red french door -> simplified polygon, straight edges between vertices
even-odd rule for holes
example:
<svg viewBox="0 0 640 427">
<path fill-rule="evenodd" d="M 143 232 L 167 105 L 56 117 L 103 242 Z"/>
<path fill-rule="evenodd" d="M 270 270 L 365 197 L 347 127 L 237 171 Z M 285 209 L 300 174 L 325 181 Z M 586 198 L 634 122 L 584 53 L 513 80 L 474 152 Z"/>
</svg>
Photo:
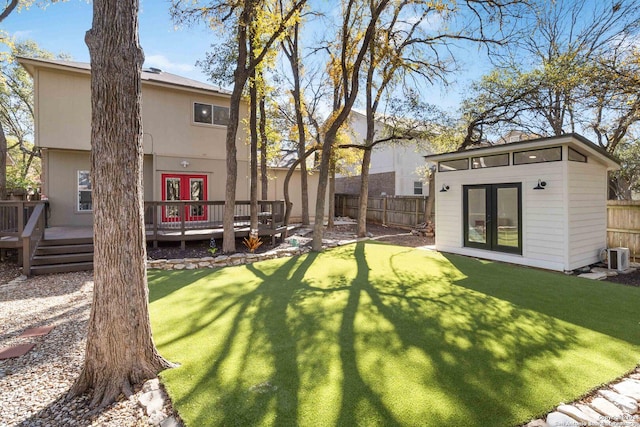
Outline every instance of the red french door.
<svg viewBox="0 0 640 427">
<path fill-rule="evenodd" d="M 207 200 L 207 175 L 183 174 L 162 174 L 162 201 L 194 201 L 194 202 Z M 207 206 L 195 203 L 188 203 L 184 208 L 183 214 L 186 221 L 203 221 L 207 219 Z M 170 206 L 164 205 L 162 211 L 162 222 L 177 222 L 181 221 L 181 206 Z"/>
</svg>

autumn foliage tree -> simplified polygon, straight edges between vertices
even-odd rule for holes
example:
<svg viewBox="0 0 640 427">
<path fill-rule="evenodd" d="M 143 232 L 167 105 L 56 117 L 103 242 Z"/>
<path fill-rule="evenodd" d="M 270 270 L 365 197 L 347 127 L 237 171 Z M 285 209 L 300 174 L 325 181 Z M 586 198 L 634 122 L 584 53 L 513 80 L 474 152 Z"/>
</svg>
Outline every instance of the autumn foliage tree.
<svg viewBox="0 0 640 427">
<path fill-rule="evenodd" d="M 6 199 L 7 183 L 7 170 L 6 170 L 8 146 L 7 137 L 4 126 L 0 126 L 0 200 Z M 11 15 L 14 11 L 18 11 L 29 7 L 34 3 L 34 0 L 8 0 L 3 7 L 0 8 L 0 24 Z M 6 45 L 13 48 L 14 42 L 6 34 L 0 31 L 0 40 Z M 0 54 L 0 61 L 5 62 L 11 61 L 11 54 L 4 52 Z M 0 83 L 3 91 L 12 90 L 7 85 L 6 78 L 1 78 Z M 11 111 L 4 108 L 2 114 L 6 116 L 11 114 Z M 51 0 L 48 2 L 44 2 L 41 4 L 54 3 L 59 0 Z"/>
<path fill-rule="evenodd" d="M 234 222 L 237 176 L 237 152 L 236 143 L 240 114 L 240 106 L 243 90 L 253 72 L 269 53 L 271 48 L 280 38 L 287 28 L 295 22 L 306 0 L 295 0 L 284 2 L 268 0 L 244 0 L 239 2 L 222 0 L 202 1 L 172 0 L 172 16 L 177 23 L 203 21 L 213 28 L 225 31 L 230 35 L 235 52 L 235 63 L 233 67 L 233 84 L 226 138 L 226 155 L 227 175 L 225 191 L 225 208 L 223 220 L 223 252 L 235 252 L 235 237 Z M 262 26 L 264 32 L 253 34 L 255 27 L 254 23 L 265 10 L 274 11 L 268 14 L 268 19 L 272 19 L 270 27 Z"/>
<path fill-rule="evenodd" d="M 535 2 L 536 9 L 530 16 L 530 31 L 509 47 L 507 53 L 492 71 L 475 83 L 469 97 L 464 101 L 462 111 L 467 123 L 467 130 L 463 147 L 483 141 L 488 133 L 494 135 L 512 128 L 536 135 L 558 135 L 570 132 L 581 132 L 592 138 L 604 149 L 613 153 L 624 138 L 630 127 L 640 119 L 638 75 L 640 70 L 633 42 L 640 32 L 640 2 L 632 0 L 596 2 Z"/>
</svg>

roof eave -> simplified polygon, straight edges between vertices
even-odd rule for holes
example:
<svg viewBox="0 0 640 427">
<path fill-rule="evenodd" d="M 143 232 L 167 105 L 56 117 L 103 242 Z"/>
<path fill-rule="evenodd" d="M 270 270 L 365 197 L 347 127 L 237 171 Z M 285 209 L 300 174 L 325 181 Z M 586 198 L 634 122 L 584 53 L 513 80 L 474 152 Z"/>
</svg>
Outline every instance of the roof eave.
<svg viewBox="0 0 640 427">
<path fill-rule="evenodd" d="M 87 75 L 91 75 L 91 70 L 88 68 L 77 66 L 70 64 L 59 64 L 40 60 L 36 58 L 30 58 L 17 56 L 16 59 L 29 73 L 33 78 L 36 68 L 40 67 L 64 71 L 71 71 Z M 213 90 L 175 83 L 154 80 L 147 78 L 142 78 L 141 81 L 143 85 L 149 85 L 168 88 L 175 88 L 194 93 L 219 96 L 227 98 L 231 98 L 231 93 L 227 91 L 219 91 Z"/>
<path fill-rule="evenodd" d="M 486 147 L 480 147 L 467 150 L 424 156 L 425 160 L 433 162 L 468 157 L 485 153 L 497 154 L 511 151 L 542 148 L 560 144 L 570 144 L 580 149 L 587 149 L 592 156 L 596 156 L 609 170 L 617 170 L 621 167 L 619 161 L 613 156 L 584 137 L 578 134 L 573 133 L 556 136 L 540 138 Z"/>
</svg>

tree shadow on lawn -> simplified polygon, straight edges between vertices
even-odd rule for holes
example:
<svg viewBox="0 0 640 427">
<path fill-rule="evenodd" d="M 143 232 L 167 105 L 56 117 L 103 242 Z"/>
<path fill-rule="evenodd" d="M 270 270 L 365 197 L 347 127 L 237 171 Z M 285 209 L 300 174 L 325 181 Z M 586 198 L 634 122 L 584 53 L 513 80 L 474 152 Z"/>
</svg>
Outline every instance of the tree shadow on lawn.
<svg viewBox="0 0 640 427">
<path fill-rule="evenodd" d="M 604 281 L 599 281 L 573 277 L 560 273 L 525 267 L 517 267 L 507 264 L 448 254 L 442 254 L 448 261 L 467 277 L 465 279 L 456 281 L 456 285 L 504 300 L 516 305 L 580 326 L 635 345 L 640 345 L 640 329 L 639 325 L 640 289 Z"/>
<path fill-rule="evenodd" d="M 214 271 L 195 295 L 173 294 L 204 274 L 180 272 L 164 283 L 171 289 L 152 291 L 152 301 L 163 302 L 162 296 L 172 295 L 171 304 L 183 304 L 198 315 L 172 314 L 154 330 L 159 347 L 172 360 L 183 364 L 181 368 L 162 373 L 177 409 L 190 425 L 515 425 L 551 408 L 574 389 L 566 384 L 581 369 L 564 360 L 565 353 L 580 353 L 581 336 L 576 326 L 559 320 L 551 314 L 481 291 L 495 277 L 455 258 L 364 241 L 326 252 Z"/>
</svg>

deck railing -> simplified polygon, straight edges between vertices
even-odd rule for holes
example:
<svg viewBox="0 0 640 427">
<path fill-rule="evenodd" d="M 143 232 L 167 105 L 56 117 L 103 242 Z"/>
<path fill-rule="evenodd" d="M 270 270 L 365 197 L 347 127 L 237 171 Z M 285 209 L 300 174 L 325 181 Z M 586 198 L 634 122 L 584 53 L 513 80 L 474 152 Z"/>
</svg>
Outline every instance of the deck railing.
<svg viewBox="0 0 640 427">
<path fill-rule="evenodd" d="M 39 203 L 34 208 L 27 222 L 21 235 L 22 245 L 22 258 L 23 274 L 29 276 L 31 272 L 31 261 L 40 241 L 41 241 L 44 236 L 45 224 L 45 207 L 44 203 Z"/>
<path fill-rule="evenodd" d="M 167 239 L 167 233 L 175 233 L 175 240 L 184 240 L 184 236 L 190 231 L 194 230 L 217 229 L 222 228 L 225 205 L 225 201 L 145 201 L 144 206 L 144 216 L 148 240 L 157 241 L 160 234 L 164 234 L 163 239 Z M 284 201 L 258 201 L 258 210 L 259 230 L 266 232 L 275 230 L 284 225 Z M 236 201 L 234 211 L 234 228 L 250 227 L 250 201 Z"/>
<path fill-rule="evenodd" d="M 203 235 L 221 235 L 225 205 L 224 201 L 149 201 L 144 203 L 144 217 L 148 240 L 156 243 L 160 240 L 180 241 L 184 247 L 185 240 L 201 240 Z M 48 207 L 44 202 L 0 201 L 0 249 L 16 248 L 20 251 L 19 260 L 23 262 L 25 274 L 29 273 L 32 256 L 44 234 L 47 223 L 47 213 Z M 281 231 L 284 221 L 284 201 L 258 201 L 258 235 L 274 235 Z M 236 201 L 234 213 L 234 227 L 238 233 L 246 233 L 250 225 L 250 201 Z"/>
<path fill-rule="evenodd" d="M 0 201 L 0 237 L 10 237 L 19 238 L 24 230 L 25 225 L 34 209 L 36 205 L 43 203 L 41 202 L 9 201 Z"/>
</svg>

